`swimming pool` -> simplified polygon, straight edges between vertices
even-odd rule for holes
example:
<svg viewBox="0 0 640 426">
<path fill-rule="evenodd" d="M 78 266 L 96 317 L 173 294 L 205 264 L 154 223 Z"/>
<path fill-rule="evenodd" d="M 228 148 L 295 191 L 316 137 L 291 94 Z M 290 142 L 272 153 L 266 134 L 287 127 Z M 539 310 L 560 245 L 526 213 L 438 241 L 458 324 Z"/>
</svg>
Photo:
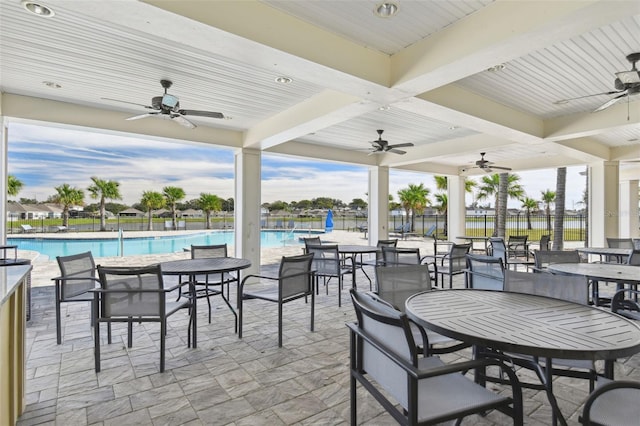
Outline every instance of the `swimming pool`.
<svg viewBox="0 0 640 426">
<path fill-rule="evenodd" d="M 7 243 L 17 245 L 19 249 L 24 250 L 36 251 L 54 260 L 56 256 L 64 256 L 88 251 L 92 251 L 94 257 L 120 256 L 173 253 L 183 251 L 183 248 L 193 245 L 234 244 L 234 231 L 217 231 L 213 232 L 174 236 L 127 238 L 123 239 L 123 249 L 120 253 L 120 240 L 111 238 L 107 239 L 55 239 L 33 238 L 9 238 Z M 280 247 L 284 245 L 301 244 L 298 237 L 309 234 L 309 231 L 300 232 L 282 231 L 261 231 L 261 247 L 265 248 L 274 247 Z"/>
</svg>

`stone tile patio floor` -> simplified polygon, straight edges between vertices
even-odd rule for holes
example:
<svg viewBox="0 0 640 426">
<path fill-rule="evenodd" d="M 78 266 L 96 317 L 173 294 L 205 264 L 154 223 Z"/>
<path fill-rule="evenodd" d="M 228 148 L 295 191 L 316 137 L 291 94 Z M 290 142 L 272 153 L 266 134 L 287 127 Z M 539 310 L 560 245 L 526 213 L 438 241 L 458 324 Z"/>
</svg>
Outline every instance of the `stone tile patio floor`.
<svg viewBox="0 0 640 426">
<path fill-rule="evenodd" d="M 322 289 L 316 300 L 315 332 L 309 332 L 309 308 L 302 300 L 285 305 L 284 347 L 277 347 L 277 308 L 275 304 L 254 300 L 246 302 L 243 339 L 234 334 L 232 314 L 219 298 L 213 297 L 213 322 L 208 325 L 205 301 L 200 300 L 198 312 L 198 349 L 189 349 L 186 342 L 188 318 L 185 310 L 172 316 L 168 325 L 166 371 L 159 374 L 159 326 L 155 324 L 138 324 L 134 326 L 134 343 L 131 349 L 126 348 L 126 328 L 114 325 L 114 344 L 102 344 L 102 371 L 96 374 L 94 370 L 92 333 L 89 326 L 90 308 L 88 303 L 63 303 L 63 344 L 56 346 L 53 286 L 34 287 L 32 298 L 32 317 L 27 330 L 27 406 L 17 425 L 55 424 L 62 425 L 282 425 L 299 424 L 338 425 L 350 423 L 348 332 L 344 324 L 355 319 L 347 289 L 342 291 L 343 307 L 337 307 L 336 285 L 332 280 L 327 296 Z M 561 408 L 571 425 L 577 425 L 578 413 L 589 389 L 585 380 L 555 378 L 554 386 Z M 549 407 L 544 393 L 524 389 L 525 423 L 529 425 L 546 425 L 550 423 Z M 376 425 L 396 424 L 378 403 L 359 387 L 358 400 L 358 417 L 361 424 Z M 616 379 L 625 377 L 640 380 L 640 354 L 616 364 Z M 508 417 L 494 411 L 485 417 L 469 416 L 462 424 L 495 425 L 511 424 Z M 469 357 L 470 351 L 444 356 L 450 362 Z M 276 273 L 277 264 L 262 265 L 262 273 Z M 359 272 L 357 283 L 368 290 L 366 278 Z M 463 278 L 459 275 L 454 281 L 454 287 L 463 287 Z"/>
</svg>

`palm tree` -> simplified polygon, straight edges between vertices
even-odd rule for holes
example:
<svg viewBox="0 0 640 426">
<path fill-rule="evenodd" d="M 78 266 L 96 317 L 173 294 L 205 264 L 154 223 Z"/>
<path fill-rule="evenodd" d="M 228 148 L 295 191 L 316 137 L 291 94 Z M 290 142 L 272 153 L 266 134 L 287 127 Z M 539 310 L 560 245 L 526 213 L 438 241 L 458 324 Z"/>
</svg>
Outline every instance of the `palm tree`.
<svg viewBox="0 0 640 426">
<path fill-rule="evenodd" d="M 534 211 L 538 210 L 539 206 L 539 202 L 529 197 L 526 197 L 522 199 L 522 208 L 524 208 L 527 222 L 527 229 L 530 230 L 532 229 L 531 218 L 531 211 L 533 210 Z"/>
<path fill-rule="evenodd" d="M 479 191 L 477 197 L 478 200 L 487 199 L 492 196 L 494 197 L 494 207 L 496 211 L 494 219 L 494 235 L 498 235 L 498 225 L 500 215 L 499 211 L 504 211 L 505 217 L 500 218 L 504 223 L 506 219 L 506 204 L 503 209 L 499 209 L 500 181 L 500 175 L 498 174 L 489 175 L 483 176 L 479 187 Z M 506 175 L 506 190 L 507 199 L 521 199 L 524 194 L 524 190 L 518 181 L 520 180 L 520 176 L 516 174 L 510 174 L 502 173 Z"/>
<path fill-rule="evenodd" d="M 198 202 L 199 207 L 204 211 L 206 218 L 206 229 L 211 229 L 210 217 L 212 212 L 221 210 L 223 202 L 223 200 L 219 197 L 217 195 L 205 193 L 201 193 Z"/>
<path fill-rule="evenodd" d="M 541 191 L 542 201 L 545 205 L 545 209 L 547 228 L 548 232 L 552 230 L 551 223 L 551 213 L 550 209 L 551 203 L 553 203 L 556 197 L 556 192 L 549 189 L 545 190 L 546 191 Z"/>
<path fill-rule="evenodd" d="M 121 195 L 119 189 L 119 182 L 100 179 L 94 176 L 90 179 L 94 182 L 87 189 L 93 199 L 99 199 L 100 227 L 100 231 L 106 231 L 106 199 L 115 200 L 121 200 Z"/>
<path fill-rule="evenodd" d="M 146 209 L 148 216 L 148 231 L 153 231 L 153 218 L 152 211 L 161 208 L 165 206 L 165 199 L 162 193 L 155 191 L 144 191 L 141 199 L 140 204 Z"/>
<path fill-rule="evenodd" d="M 17 196 L 20 191 L 23 187 L 24 185 L 22 181 L 21 181 L 16 177 L 12 175 L 8 175 L 7 188 L 7 194 L 10 196 Z"/>
<path fill-rule="evenodd" d="M 165 197 L 166 203 L 170 208 L 172 213 L 172 225 L 173 229 L 177 229 L 177 211 L 176 206 L 178 201 L 182 200 L 186 196 L 185 192 L 182 188 L 169 186 L 163 188 L 163 196 Z"/>
<path fill-rule="evenodd" d="M 69 212 L 71 206 L 78 206 L 83 204 L 84 192 L 77 188 L 73 188 L 68 184 L 65 183 L 55 188 L 57 193 L 53 197 L 54 202 L 63 206 L 63 226 L 68 226 Z"/>
<path fill-rule="evenodd" d="M 555 199 L 555 211 L 554 224 L 553 243 L 552 247 L 556 250 L 563 250 L 564 226 L 565 204 L 566 182 L 566 167 L 559 167 L 557 171 L 556 194 Z"/>
<path fill-rule="evenodd" d="M 414 230 L 414 225 L 415 213 L 422 210 L 431 203 L 428 197 L 430 193 L 430 189 L 425 187 L 422 183 L 418 185 L 409 184 L 409 187 L 398 191 L 398 195 L 401 205 L 406 211 L 408 215 L 411 215 L 411 230 Z"/>
</svg>

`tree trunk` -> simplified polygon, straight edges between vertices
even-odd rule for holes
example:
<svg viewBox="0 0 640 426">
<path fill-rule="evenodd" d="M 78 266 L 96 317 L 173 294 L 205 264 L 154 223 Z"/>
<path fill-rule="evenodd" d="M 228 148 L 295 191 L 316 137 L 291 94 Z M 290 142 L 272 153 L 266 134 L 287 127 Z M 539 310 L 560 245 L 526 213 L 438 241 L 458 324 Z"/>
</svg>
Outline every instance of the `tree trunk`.
<svg viewBox="0 0 640 426">
<path fill-rule="evenodd" d="M 566 167 L 557 168 L 556 196 L 555 201 L 554 235 L 553 238 L 553 250 L 563 250 L 564 228 L 565 204 L 566 182 Z"/>
<path fill-rule="evenodd" d="M 531 213 L 529 209 L 527 209 L 526 212 L 527 228 L 528 230 L 532 230 L 531 215 Z"/>
<path fill-rule="evenodd" d="M 101 199 L 100 206 L 100 231 L 106 231 L 106 207 L 104 199 Z"/>
<path fill-rule="evenodd" d="M 207 211 L 206 214 L 206 229 L 211 229 L 211 223 L 210 216 L 211 218 L 211 213 Z"/>
<path fill-rule="evenodd" d="M 507 211 L 508 189 L 508 173 L 500 173 L 499 176 L 498 202 L 497 205 L 497 236 L 506 239 L 506 217 Z"/>
<path fill-rule="evenodd" d="M 148 211 L 148 231 L 152 231 L 153 229 L 152 211 L 150 208 Z"/>
</svg>

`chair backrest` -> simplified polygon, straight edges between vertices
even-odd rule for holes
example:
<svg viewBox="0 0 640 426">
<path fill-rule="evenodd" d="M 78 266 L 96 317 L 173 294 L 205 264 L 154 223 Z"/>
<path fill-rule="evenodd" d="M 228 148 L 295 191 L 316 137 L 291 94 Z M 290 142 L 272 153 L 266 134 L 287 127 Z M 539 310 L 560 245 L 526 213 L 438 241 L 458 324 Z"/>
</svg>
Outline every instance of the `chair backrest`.
<svg viewBox="0 0 640 426">
<path fill-rule="evenodd" d="M 451 247 L 449 252 L 443 260 L 447 260 L 449 267 L 449 271 L 450 273 L 462 271 L 466 268 L 466 256 L 469 252 L 471 248 L 471 243 L 460 244 L 452 243 Z"/>
<path fill-rule="evenodd" d="M 543 251 L 539 250 L 534 250 L 534 255 L 535 267 L 537 270 L 544 269 L 550 264 L 569 263 L 580 263 L 580 256 L 578 250 L 570 250 L 566 251 L 554 250 Z"/>
<path fill-rule="evenodd" d="M 633 249 L 626 262 L 627 264 L 636 266 L 640 266 L 640 249 Z"/>
<path fill-rule="evenodd" d="M 395 239 L 390 239 L 388 240 L 378 240 L 377 245 L 377 247 L 381 249 L 376 253 L 376 260 L 381 263 L 384 259 L 382 249 L 384 247 L 396 247 L 399 240 Z"/>
<path fill-rule="evenodd" d="M 61 277 L 67 277 L 75 279 L 61 280 L 61 299 L 67 299 L 82 294 L 96 287 L 96 266 L 91 251 L 67 256 L 60 256 L 56 257 L 59 268 L 61 273 Z"/>
<path fill-rule="evenodd" d="M 214 258 L 227 257 L 227 244 L 220 244 L 218 245 L 191 245 L 191 259 Z"/>
<path fill-rule="evenodd" d="M 313 259 L 312 266 L 318 275 L 331 275 L 335 276 L 340 274 L 340 263 L 341 261 L 337 245 L 310 245 L 306 247 L 306 253 L 310 253 L 314 255 Z"/>
<path fill-rule="evenodd" d="M 504 287 L 504 265 L 501 258 L 483 255 L 466 254 L 466 263 L 468 271 L 467 276 L 467 287 L 474 289 L 496 290 L 501 291 Z"/>
<path fill-rule="evenodd" d="M 138 267 L 107 267 L 97 266 L 101 286 L 104 291 L 100 299 L 101 305 L 100 318 L 129 317 L 162 317 L 165 313 L 165 296 L 163 290 L 163 281 L 160 264 L 150 266 Z"/>
<path fill-rule="evenodd" d="M 518 272 L 506 269 L 504 291 L 539 295 L 569 301 L 586 305 L 589 297 L 588 282 L 587 278 L 583 276 L 561 275 L 557 275 L 546 272 L 538 273 Z"/>
<path fill-rule="evenodd" d="M 507 251 L 505 243 L 503 238 L 499 237 L 492 237 L 488 240 L 490 241 L 491 249 L 492 256 L 500 258 L 505 262 L 506 262 Z"/>
<path fill-rule="evenodd" d="M 311 271 L 312 267 L 313 253 L 309 253 L 296 256 L 282 257 L 279 270 L 280 286 L 280 291 L 279 296 L 281 300 L 300 295 L 313 293 L 313 283 Z"/>
<path fill-rule="evenodd" d="M 303 238 L 305 246 L 305 248 L 314 245 L 321 245 L 322 243 L 320 237 L 305 237 L 307 238 Z"/>
<path fill-rule="evenodd" d="M 634 244 L 631 238 L 611 238 L 607 237 L 607 244 L 609 248 L 625 248 L 632 249 L 634 248 Z"/>
<path fill-rule="evenodd" d="M 526 243 L 528 238 L 528 235 L 510 235 L 508 239 L 508 244 L 512 244 L 517 243 L 517 244 Z"/>
<path fill-rule="evenodd" d="M 425 237 L 429 237 L 434 236 L 437 230 L 437 226 L 434 224 L 432 224 L 424 234 Z"/>
<path fill-rule="evenodd" d="M 358 328 L 384 347 L 383 351 L 366 342 L 357 347 L 361 351 L 357 356 L 362 363 L 362 368 L 382 387 L 388 392 L 404 407 L 408 407 L 408 396 L 407 373 L 393 361 L 389 357 L 404 359 L 417 367 L 417 354 L 415 345 L 406 315 L 396 310 L 377 298 L 375 294 L 359 292 L 352 290 L 351 295 L 357 318 Z"/>
<path fill-rule="evenodd" d="M 539 250 L 542 251 L 546 251 L 550 250 L 550 235 L 542 235 L 539 241 Z"/>
<path fill-rule="evenodd" d="M 380 298 L 394 306 L 395 309 L 404 312 L 406 299 L 415 293 L 432 290 L 430 275 L 428 265 L 407 265 L 402 267 L 394 266 L 377 266 L 375 270 L 377 286 L 377 293 Z"/>
<path fill-rule="evenodd" d="M 385 265 L 416 265 L 421 263 L 420 253 L 418 248 L 408 248 L 386 247 L 382 247 L 382 259 Z"/>
</svg>

